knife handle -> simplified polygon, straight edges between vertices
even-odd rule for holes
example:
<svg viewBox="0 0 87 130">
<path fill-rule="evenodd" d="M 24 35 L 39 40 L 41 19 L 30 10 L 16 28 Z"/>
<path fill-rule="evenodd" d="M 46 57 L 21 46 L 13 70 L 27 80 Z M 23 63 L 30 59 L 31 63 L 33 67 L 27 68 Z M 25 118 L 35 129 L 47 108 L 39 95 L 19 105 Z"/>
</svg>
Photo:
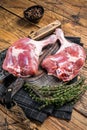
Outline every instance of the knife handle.
<svg viewBox="0 0 87 130">
<path fill-rule="evenodd" d="M 56 28 L 61 26 L 61 22 L 58 20 L 57 20 L 53 22 L 52 23 L 47 25 L 48 26 L 43 27 L 37 31 L 30 34 L 29 33 L 29 37 L 35 40 L 39 40 L 51 34 Z"/>
<path fill-rule="evenodd" d="M 7 107 L 8 109 L 12 107 L 11 106 L 15 105 L 14 104 L 14 101 L 12 99 L 13 96 L 18 92 L 21 87 L 22 89 L 22 87 L 24 83 L 24 79 L 20 78 L 17 78 L 11 85 L 10 84 L 6 90 L 4 96 L 3 94 L 1 98 L 0 96 L 0 103 Z"/>
</svg>

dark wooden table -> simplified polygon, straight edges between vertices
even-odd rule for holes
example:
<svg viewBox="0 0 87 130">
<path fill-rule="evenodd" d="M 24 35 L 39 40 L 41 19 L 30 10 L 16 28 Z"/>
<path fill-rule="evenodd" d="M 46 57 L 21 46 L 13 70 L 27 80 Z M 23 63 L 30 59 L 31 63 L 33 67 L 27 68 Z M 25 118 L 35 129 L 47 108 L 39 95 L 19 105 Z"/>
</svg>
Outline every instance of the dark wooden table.
<svg viewBox="0 0 87 130">
<path fill-rule="evenodd" d="M 66 36 L 76 36 L 81 37 L 81 42 L 84 43 L 84 47 L 87 53 L 87 0 L 72 0 L 74 1 L 68 0 L 21 0 L 1 0 L 0 3 L 0 51 L 9 47 L 14 42 L 18 39 L 20 38 L 27 37 L 32 31 L 36 31 L 42 27 L 47 25 L 56 20 L 60 20 L 62 24 L 62 26 L 61 26 L 64 31 Z M 69 122 L 52 117 L 49 117 L 43 124 L 39 124 L 35 123 L 38 128 L 38 129 L 43 130 L 87 130 L 87 91 L 86 91 L 82 98 L 78 101 L 74 107 L 71 120 Z M 7 109 L 0 105 L 0 130 L 24 130 L 24 129 L 21 125 L 21 121 L 20 123 L 19 118 L 17 119 L 15 115 L 11 114 L 11 111 L 7 110 Z M 43 17 L 39 23 L 35 25 L 36 24 L 31 24 L 26 20 L 24 19 L 23 12 L 26 8 L 35 4 L 39 4 L 43 6 L 45 10 L 45 13 Z M 85 76 L 87 79 L 87 59 L 86 62 L 82 70 L 81 69 L 81 74 Z M 5 124 L 7 120 L 8 124 L 9 125 L 2 127 L 1 123 L 5 122 Z M 16 123 L 13 122 L 16 121 Z M 29 129 L 28 126 L 27 129 Z"/>
</svg>

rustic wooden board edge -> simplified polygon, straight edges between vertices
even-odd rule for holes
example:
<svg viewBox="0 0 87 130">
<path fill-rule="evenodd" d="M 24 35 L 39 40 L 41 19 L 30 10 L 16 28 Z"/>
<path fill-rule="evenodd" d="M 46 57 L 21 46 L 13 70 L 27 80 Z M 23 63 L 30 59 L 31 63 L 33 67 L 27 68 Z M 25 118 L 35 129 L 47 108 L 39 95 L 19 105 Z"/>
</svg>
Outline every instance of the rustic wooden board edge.
<svg viewBox="0 0 87 130">
<path fill-rule="evenodd" d="M 55 21 L 51 23 L 46 26 L 45 26 L 37 31 L 30 34 L 29 35 L 30 38 L 37 40 L 39 40 L 51 34 L 56 28 L 61 27 L 61 22 L 58 20 Z"/>
</svg>

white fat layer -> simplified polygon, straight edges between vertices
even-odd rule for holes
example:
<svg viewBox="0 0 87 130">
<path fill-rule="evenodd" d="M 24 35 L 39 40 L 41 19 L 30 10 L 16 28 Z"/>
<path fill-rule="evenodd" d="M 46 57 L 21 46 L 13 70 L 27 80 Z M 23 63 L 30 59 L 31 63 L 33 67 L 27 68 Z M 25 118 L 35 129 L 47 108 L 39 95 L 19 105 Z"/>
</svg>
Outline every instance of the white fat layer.
<svg viewBox="0 0 87 130">
<path fill-rule="evenodd" d="M 53 57 L 49 58 L 53 61 L 58 61 L 63 59 L 63 57 L 61 56 L 57 57 L 55 57 L 55 58 Z"/>
<path fill-rule="evenodd" d="M 66 40 L 62 43 L 61 44 L 61 45 L 59 49 L 56 53 L 56 54 L 64 50 L 66 50 L 64 49 L 73 45 Z"/>
<path fill-rule="evenodd" d="M 43 42 L 39 41 L 35 41 L 31 39 L 31 40 L 26 43 L 27 44 L 31 44 L 35 46 L 35 54 L 39 57 L 40 54 L 43 46 Z"/>
<path fill-rule="evenodd" d="M 20 66 L 17 66 L 16 68 L 13 66 L 9 64 L 8 66 L 7 64 L 7 68 L 13 69 L 15 71 L 19 73 L 20 73 L 21 69 L 20 71 Z"/>
<path fill-rule="evenodd" d="M 38 45 L 35 50 L 35 54 L 39 57 L 41 53 L 42 47 Z"/>
<path fill-rule="evenodd" d="M 13 47 L 12 50 L 12 56 L 15 56 L 13 57 L 18 58 L 18 56 L 19 54 L 24 52 L 24 50 L 22 49 L 17 48 Z"/>
<path fill-rule="evenodd" d="M 80 58 L 78 57 L 74 57 L 69 54 L 68 55 L 69 61 L 75 62 Z"/>
</svg>

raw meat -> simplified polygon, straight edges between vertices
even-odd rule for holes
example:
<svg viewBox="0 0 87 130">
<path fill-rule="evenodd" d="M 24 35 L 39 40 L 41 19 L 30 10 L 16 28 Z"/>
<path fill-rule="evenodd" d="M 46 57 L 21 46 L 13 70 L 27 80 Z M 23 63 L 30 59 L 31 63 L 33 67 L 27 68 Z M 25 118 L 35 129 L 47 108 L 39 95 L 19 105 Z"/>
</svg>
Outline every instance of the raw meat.
<svg viewBox="0 0 87 130">
<path fill-rule="evenodd" d="M 57 38 L 55 34 L 52 35 L 47 38 L 47 39 L 39 41 L 35 41 L 35 40 L 29 38 L 25 38 L 21 39 L 16 42 L 9 48 L 7 52 L 6 57 L 3 63 L 3 69 L 16 76 L 21 77 L 26 77 L 36 74 L 38 69 L 39 56 L 41 52 L 43 47 L 49 44 L 52 44 L 56 42 Z"/>
<path fill-rule="evenodd" d="M 47 70 L 49 75 L 53 75 L 64 81 L 68 81 L 73 79 L 76 75 L 77 76 L 80 70 L 83 66 L 85 61 L 86 55 L 84 50 L 82 46 L 81 48 L 81 46 L 74 43 L 72 43 L 64 38 L 64 35 L 62 30 L 60 29 L 56 29 L 55 34 L 56 32 L 57 37 L 59 40 L 61 45 L 60 48 L 56 53 L 56 54 L 49 56 L 44 59 L 42 63 L 42 67 L 46 69 Z"/>
</svg>

